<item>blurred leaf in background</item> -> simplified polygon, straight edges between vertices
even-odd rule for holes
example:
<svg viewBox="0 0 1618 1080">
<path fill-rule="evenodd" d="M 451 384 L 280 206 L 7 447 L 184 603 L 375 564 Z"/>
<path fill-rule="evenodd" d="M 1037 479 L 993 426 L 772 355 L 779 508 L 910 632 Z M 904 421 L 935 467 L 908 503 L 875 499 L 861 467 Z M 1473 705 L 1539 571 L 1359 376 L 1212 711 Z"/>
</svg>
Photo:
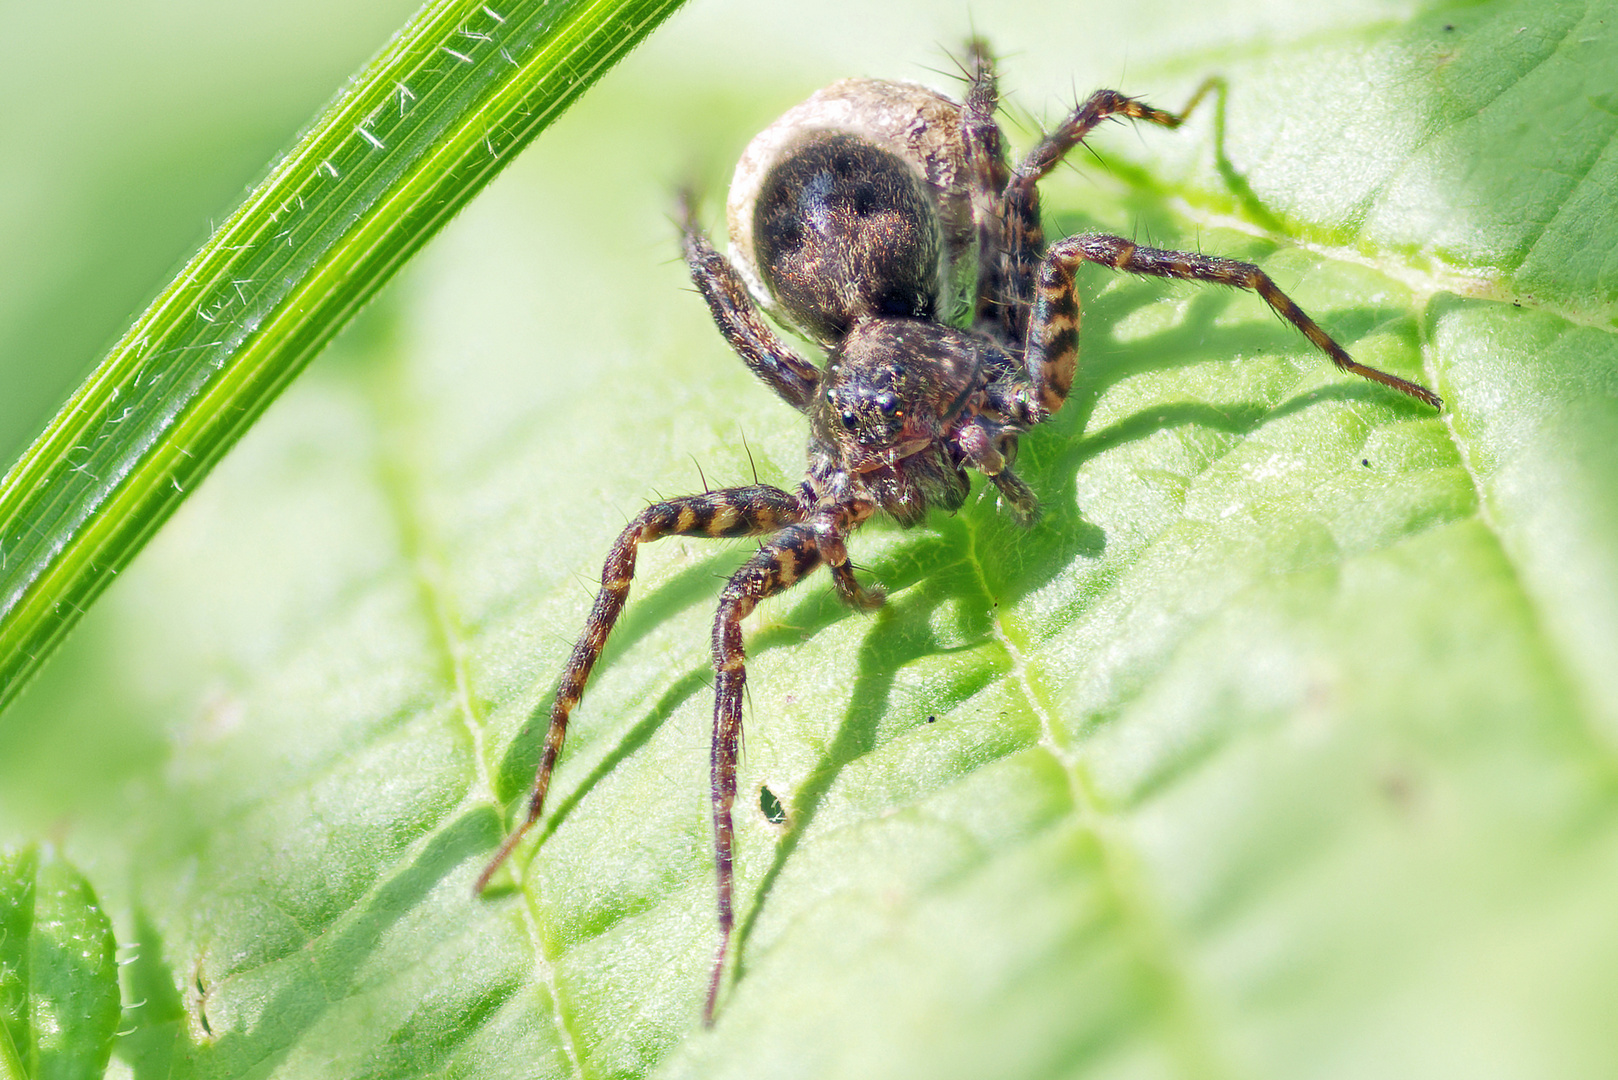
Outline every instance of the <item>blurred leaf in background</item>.
<svg viewBox="0 0 1618 1080">
<path fill-rule="evenodd" d="M 563 118 L 301 378 L 86 619 L 0 728 L 0 836 L 55 832 L 95 883 L 139 957 L 118 1061 L 138 1075 L 1600 1077 L 1618 1069 L 1618 249 L 1610 72 L 1618 58 L 1612 5 L 1339 3 L 857 6 L 694 2 Z M 1250 296 L 1087 273 L 1081 373 L 1058 421 L 1026 439 L 1021 465 L 1047 516 L 1023 533 L 1004 520 L 991 496 L 922 529 L 866 528 L 855 559 L 893 591 L 873 616 L 842 609 L 820 579 L 766 606 L 751 626 L 750 700 L 738 862 L 744 924 L 738 973 L 711 1033 L 697 1023 L 714 938 L 706 787 L 708 627 L 718 583 L 750 549 L 670 539 L 647 551 L 634 599 L 580 713 L 558 778 L 552 819 L 521 886 L 475 902 L 468 891 L 533 763 L 529 714 L 544 704 L 623 520 L 649 497 L 802 472 L 802 421 L 755 383 L 716 334 L 675 259 L 669 193 L 680 182 L 705 190 L 716 225 L 731 163 L 752 133 L 811 89 L 853 73 L 950 84 L 948 55 L 974 26 L 1003 54 L 1009 128 L 1020 146 L 1040 121 L 1095 85 L 1175 106 L 1209 72 L 1231 89 L 1215 109 L 1177 133 L 1112 128 L 1045 186 L 1052 231 L 1106 230 L 1260 262 L 1363 361 L 1415 377 L 1445 393 L 1450 409 L 1435 416 L 1340 375 Z M 104 290 L 100 341 L 256 169 L 254 155 L 151 249 L 149 278 L 5 298 L 1 325 L 52 328 Z M 403 12 L 385 12 L 283 120 L 264 120 L 266 157 Z M 86 206 L 114 205 L 125 184 L 115 156 L 77 159 Z M 317 29 L 266 51 L 262 83 L 289 87 Z M 79 194 L 28 219 L 77 222 Z M 168 98 L 147 109 L 167 130 L 185 125 Z M 59 345 L 71 367 L 97 342 Z"/>
</svg>

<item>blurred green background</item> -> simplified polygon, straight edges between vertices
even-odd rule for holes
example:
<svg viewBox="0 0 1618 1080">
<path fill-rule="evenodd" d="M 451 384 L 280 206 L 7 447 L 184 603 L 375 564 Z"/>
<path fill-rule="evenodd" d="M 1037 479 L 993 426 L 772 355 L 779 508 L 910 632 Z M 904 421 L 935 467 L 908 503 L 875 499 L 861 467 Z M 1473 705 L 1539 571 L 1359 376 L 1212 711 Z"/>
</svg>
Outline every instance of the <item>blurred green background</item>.
<svg viewBox="0 0 1618 1080">
<path fill-rule="evenodd" d="M 1618 871 L 1618 555 L 1618 398 L 1612 215 L 1614 13 L 1610 5 L 1341 3 L 822 5 L 692 1 L 550 130 L 420 256 L 273 408 L 88 617 L 0 726 L 0 840 L 55 839 L 87 871 L 135 954 L 117 1067 L 140 1075 L 1413 1076 L 1611 1076 Z M 1025 442 L 1023 468 L 1047 505 L 1040 528 L 1017 532 L 985 497 L 915 533 L 871 526 L 854 557 L 895 592 L 882 615 L 850 615 L 814 580 L 755 619 L 741 821 L 742 969 L 714 1034 L 696 1029 L 713 921 L 704 787 L 712 594 L 749 547 L 667 540 L 645 556 L 635 599 L 581 712 L 557 784 L 556 823 L 517 889 L 475 904 L 467 890 L 534 755 L 526 727 L 577 631 L 606 544 L 644 500 L 712 485 L 797 479 L 803 426 L 729 355 L 676 262 L 669 192 L 694 181 L 715 224 L 731 165 L 750 134 L 816 87 L 853 73 L 953 84 L 949 52 L 974 28 L 1001 53 L 1014 143 L 1094 86 L 1115 86 L 1173 107 L 1210 71 L 1232 84 L 1224 143 L 1209 111 L 1179 133 L 1112 128 L 1044 189 L 1052 230 L 1099 229 L 1256 260 L 1364 360 L 1434 384 L 1451 402 L 1443 417 L 1341 377 L 1250 297 L 1087 276 L 1084 369 L 1068 410 Z M 119 5 L 0 6 L 0 274 L 0 443 L 13 454 L 267 163 L 410 9 L 402 5 Z"/>
<path fill-rule="evenodd" d="M 1 67 L 0 250 L 5 252 L 0 293 L 0 453 L 9 464 L 155 291 L 198 245 L 332 93 L 415 8 L 412 3 L 300 4 L 8 4 L 0 5 L 0 34 L 14 55 Z"/>
</svg>

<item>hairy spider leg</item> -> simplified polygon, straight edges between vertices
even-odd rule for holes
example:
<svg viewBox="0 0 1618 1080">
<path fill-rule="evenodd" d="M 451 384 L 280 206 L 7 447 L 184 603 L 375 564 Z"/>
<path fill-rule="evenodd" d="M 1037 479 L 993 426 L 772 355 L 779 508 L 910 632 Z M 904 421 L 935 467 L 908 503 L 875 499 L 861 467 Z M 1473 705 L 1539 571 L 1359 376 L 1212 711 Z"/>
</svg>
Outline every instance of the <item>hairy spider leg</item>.
<svg viewBox="0 0 1618 1080">
<path fill-rule="evenodd" d="M 971 197 L 978 244 L 977 292 L 973 325 L 978 331 L 988 333 L 1010 347 L 1020 343 L 1020 337 L 1007 336 L 1006 311 L 1015 299 L 1008 293 L 1004 253 L 1008 250 L 1007 219 L 1003 211 L 1003 193 L 1010 176 L 1003 145 L 1003 135 L 995 116 L 998 108 L 997 74 L 985 41 L 973 39 L 968 42 L 965 65 L 969 83 L 961 112 L 961 133 L 970 172 L 972 191 Z"/>
<path fill-rule="evenodd" d="M 574 647 L 557 686 L 541 757 L 528 798 L 527 817 L 506 839 L 476 881 L 475 892 L 482 892 L 494 873 L 541 817 L 549 782 L 565 739 L 568 719 L 581 698 L 591 672 L 626 601 L 634 573 L 638 546 L 667 536 L 680 535 L 721 538 L 770 533 L 804 519 L 804 505 L 796 495 L 770 485 L 750 485 L 667 500 L 648 506 L 625 528 L 611 548 L 602 568 L 601 585 L 583 632 Z"/>
<path fill-rule="evenodd" d="M 1343 370 L 1375 381 L 1439 408 L 1441 398 L 1424 386 L 1358 363 L 1258 267 L 1234 260 L 1149 248 L 1115 236 L 1091 235 L 1067 238 L 1045 251 L 1037 183 L 1102 121 L 1121 116 L 1176 129 L 1218 83 L 1211 78 L 1200 85 L 1180 114 L 1158 109 L 1110 89 L 1097 90 L 1056 129 L 1029 152 L 1006 183 L 1000 215 L 1004 249 L 994 259 L 1002 269 L 996 283 L 1009 294 L 998 306 L 1002 335 L 1024 342 L 1024 360 L 1039 406 L 1047 416 L 1062 408 L 1076 372 L 1079 307 L 1073 277 L 1079 262 L 1091 261 L 1130 273 L 1219 283 L 1255 292 Z M 991 238 L 992 232 L 980 230 L 980 240 Z"/>
<path fill-rule="evenodd" d="M 807 411 L 820 384 L 820 370 L 784 344 L 766 324 L 733 266 L 695 225 L 689 195 L 681 202 L 682 248 L 693 281 L 705 299 L 723 336 L 751 371 L 775 393 L 801 411 Z"/>
<path fill-rule="evenodd" d="M 720 940 L 714 959 L 704 1011 L 704 1023 L 711 1026 L 734 928 L 734 833 L 733 816 L 742 725 L 743 691 L 746 679 L 742 621 L 763 599 L 786 590 L 825 561 L 830 564 L 839 593 L 862 608 L 881 603 L 880 591 L 867 592 L 854 582 L 845 545 L 846 534 L 874 512 L 874 506 L 862 502 L 824 507 L 809 520 L 785 528 L 765 540 L 757 553 L 733 575 L 721 594 L 713 630 L 713 652 L 716 677 L 713 738 L 711 753 L 711 786 Z"/>
<path fill-rule="evenodd" d="M 1073 276 L 1082 262 L 1094 262 L 1126 273 L 1217 283 L 1255 292 L 1282 318 L 1293 325 L 1341 369 L 1382 384 L 1438 408 L 1443 404 L 1439 395 L 1421 385 L 1359 363 L 1275 285 L 1272 279 L 1255 265 L 1225 258 L 1143 247 L 1121 237 L 1091 234 L 1069 237 L 1052 245 L 1039 269 L 1025 357 L 1040 405 L 1052 414 L 1064 403 L 1076 373 L 1079 309 Z"/>
<path fill-rule="evenodd" d="M 973 327 L 1015 353 L 1022 344 L 1022 335 L 1012 329 L 1027 323 L 1008 281 L 1006 253 L 1010 247 L 1003 194 L 1011 175 L 1005 156 L 1002 132 L 997 122 L 998 88 L 993 58 L 985 41 L 976 37 L 968 41 L 965 62 L 968 84 L 961 113 L 961 131 L 971 177 L 973 210 L 978 244 L 977 290 Z M 1030 526 L 1038 517 L 1038 502 L 1031 489 L 1008 468 L 1017 450 L 1017 432 L 1012 424 L 993 429 L 981 422 L 963 428 L 956 442 L 968 461 L 997 488 L 1019 524 Z M 992 407 L 1019 423 L 1033 420 L 1026 403 L 1032 395 L 1022 388 L 1023 370 L 1014 369 L 993 393 Z"/>
<path fill-rule="evenodd" d="M 1040 213 L 1038 182 L 1104 120 L 1119 117 L 1143 121 L 1169 128 L 1178 128 L 1215 83 L 1211 80 L 1199 87 L 1181 114 L 1167 112 L 1111 89 L 1097 90 L 1026 155 L 1004 186 L 1001 205 L 1005 240 L 1001 254 L 1007 302 L 999 308 L 1005 339 L 1019 344 L 1026 339 L 1035 279 L 1046 246 Z"/>
</svg>

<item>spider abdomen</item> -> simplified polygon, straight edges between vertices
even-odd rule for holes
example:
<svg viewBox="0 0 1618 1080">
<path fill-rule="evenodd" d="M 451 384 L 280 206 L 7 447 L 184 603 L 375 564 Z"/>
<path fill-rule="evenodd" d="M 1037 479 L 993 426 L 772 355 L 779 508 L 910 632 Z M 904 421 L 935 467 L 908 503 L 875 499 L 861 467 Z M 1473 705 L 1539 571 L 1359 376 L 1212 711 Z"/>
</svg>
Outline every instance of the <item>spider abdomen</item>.
<svg viewBox="0 0 1618 1080">
<path fill-rule="evenodd" d="M 844 336 L 857 321 L 875 317 L 935 319 L 941 288 L 942 231 L 932 195 L 914 169 L 900 157 L 856 135 L 844 132 L 811 132 L 779 160 L 765 177 L 754 209 L 753 238 L 764 283 L 787 317 L 812 337 L 825 343 Z"/>
</svg>

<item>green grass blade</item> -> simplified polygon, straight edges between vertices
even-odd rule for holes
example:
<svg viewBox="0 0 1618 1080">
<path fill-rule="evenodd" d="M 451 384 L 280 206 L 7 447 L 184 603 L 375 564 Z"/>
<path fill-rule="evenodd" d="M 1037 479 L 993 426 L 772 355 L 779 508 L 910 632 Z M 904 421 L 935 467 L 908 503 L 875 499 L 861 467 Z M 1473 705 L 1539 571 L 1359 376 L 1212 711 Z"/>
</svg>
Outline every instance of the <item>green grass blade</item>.
<svg viewBox="0 0 1618 1080">
<path fill-rule="evenodd" d="M 336 99 L 125 334 L 0 485 L 0 708 L 6 704 L 91 602 L 278 393 L 389 277 L 573 99 L 677 6 L 680 0 L 512 0 L 498 5 L 443 0 L 427 5 Z"/>
</svg>

